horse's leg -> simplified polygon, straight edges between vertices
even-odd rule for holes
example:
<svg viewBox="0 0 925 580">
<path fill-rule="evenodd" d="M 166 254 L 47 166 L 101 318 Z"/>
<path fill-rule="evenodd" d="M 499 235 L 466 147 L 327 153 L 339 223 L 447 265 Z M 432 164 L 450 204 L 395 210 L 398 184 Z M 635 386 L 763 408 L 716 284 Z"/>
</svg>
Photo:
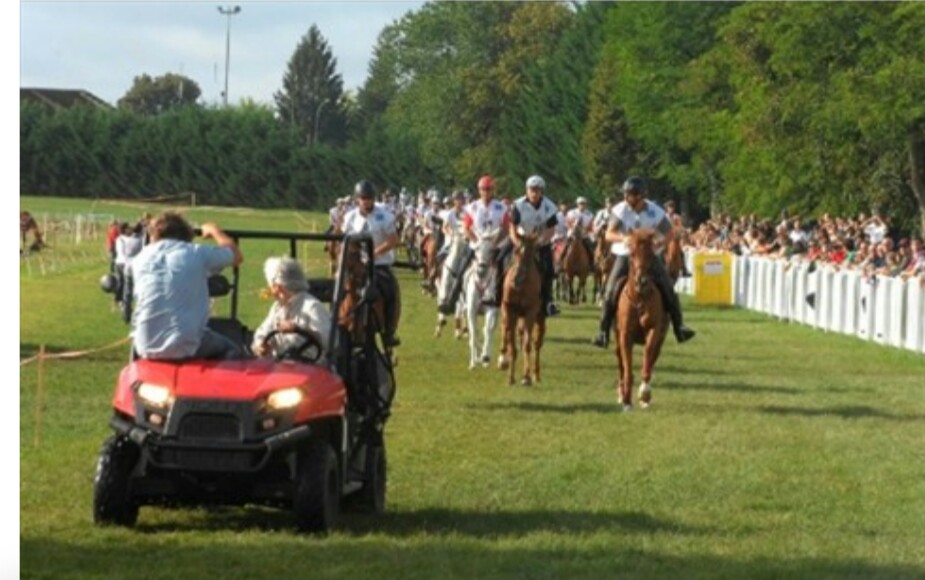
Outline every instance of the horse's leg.
<svg viewBox="0 0 925 580">
<path fill-rule="evenodd" d="M 492 348 L 493 336 L 498 320 L 498 307 L 490 307 L 486 308 L 483 335 L 483 347 L 481 357 L 481 362 L 484 367 L 488 366 L 490 362 L 490 355 Z M 472 332 L 474 333 L 475 326 L 471 326 Z"/>
<path fill-rule="evenodd" d="M 535 324 L 534 351 L 534 373 L 533 377 L 536 383 L 541 382 L 541 369 L 540 356 L 542 347 L 544 342 L 546 326 L 546 320 L 545 316 L 539 316 Z"/>
<path fill-rule="evenodd" d="M 522 320 L 522 325 L 520 328 L 520 337 L 523 342 L 522 346 L 523 354 L 523 375 L 521 383 L 524 386 L 529 386 L 532 384 L 531 373 L 531 365 L 533 349 L 533 329 L 534 323 L 532 315 L 527 315 Z"/>
<path fill-rule="evenodd" d="M 466 292 L 466 313 L 469 327 L 474 328 L 477 323 L 478 311 L 478 297 L 475 292 Z M 474 369 L 477 364 L 478 345 L 477 342 L 477 333 L 469 331 L 469 346 L 470 356 L 469 369 Z"/>
<path fill-rule="evenodd" d="M 644 354 L 642 372 L 642 382 L 639 389 L 639 395 L 642 407 L 647 408 L 651 402 L 651 381 L 655 364 L 659 357 L 661 348 L 663 344 L 666 330 L 661 329 L 661 325 L 657 325 L 647 333 Z"/>
<path fill-rule="evenodd" d="M 442 330 L 447 323 L 447 320 L 445 315 L 441 313 L 438 313 L 437 320 L 437 324 L 435 328 L 434 335 L 435 338 L 439 338 L 442 334 Z"/>
<path fill-rule="evenodd" d="M 508 385 L 514 385 L 514 376 L 516 364 L 517 350 L 517 341 L 519 337 L 517 336 L 518 318 L 515 314 L 509 313 L 505 331 L 507 346 L 506 355 L 508 367 Z"/>
<path fill-rule="evenodd" d="M 619 333 L 618 344 L 618 356 L 621 361 L 622 372 L 620 382 L 620 400 L 623 406 L 623 411 L 628 411 L 632 409 L 632 404 L 631 393 L 633 382 L 632 355 L 633 343 L 631 329 L 624 329 Z"/>
<path fill-rule="evenodd" d="M 510 364 L 508 356 L 508 346 L 511 337 L 508 334 L 508 322 L 509 314 L 506 309 L 502 309 L 501 314 L 501 344 L 499 350 L 498 368 L 501 370 L 507 369 Z"/>
</svg>

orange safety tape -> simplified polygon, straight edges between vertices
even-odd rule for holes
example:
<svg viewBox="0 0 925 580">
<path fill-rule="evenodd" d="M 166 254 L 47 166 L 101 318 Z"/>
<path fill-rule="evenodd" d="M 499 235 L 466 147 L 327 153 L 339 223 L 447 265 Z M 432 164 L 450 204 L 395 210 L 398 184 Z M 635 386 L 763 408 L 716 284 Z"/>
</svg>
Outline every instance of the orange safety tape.
<svg viewBox="0 0 925 580">
<path fill-rule="evenodd" d="M 69 359 L 76 358 L 114 348 L 122 345 L 130 341 L 130 337 L 126 337 L 113 343 L 94 349 L 79 351 L 71 351 L 44 355 L 43 359 Z M 40 359 L 40 355 L 35 355 L 19 362 L 21 367 Z"/>
</svg>

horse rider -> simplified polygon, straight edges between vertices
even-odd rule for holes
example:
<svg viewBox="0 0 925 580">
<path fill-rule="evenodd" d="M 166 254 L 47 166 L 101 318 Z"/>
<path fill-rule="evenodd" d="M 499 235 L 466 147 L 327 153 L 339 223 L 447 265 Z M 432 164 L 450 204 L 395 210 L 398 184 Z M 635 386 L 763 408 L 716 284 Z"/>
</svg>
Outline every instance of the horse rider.
<svg viewBox="0 0 925 580">
<path fill-rule="evenodd" d="M 462 190 L 457 190 L 453 192 L 451 199 L 453 206 L 442 211 L 440 215 L 442 222 L 442 230 L 444 242 L 438 253 L 438 259 L 446 256 L 449 252 L 451 246 L 455 237 L 463 234 L 462 228 L 463 224 L 464 206 L 465 198 Z"/>
<path fill-rule="evenodd" d="M 559 307 L 553 302 L 552 285 L 555 276 L 551 240 L 558 222 L 556 215 L 558 210 L 554 202 L 544 196 L 546 186 L 545 181 L 540 175 L 533 175 L 526 180 L 526 194 L 514 201 L 511 208 L 510 237 L 534 234 L 538 235 L 538 259 L 542 276 L 542 296 L 545 314 L 549 316 L 559 315 Z M 506 258 L 510 251 L 509 247 L 502 258 Z"/>
<path fill-rule="evenodd" d="M 579 196 L 576 200 L 576 208 L 571 209 L 566 215 L 567 228 L 571 229 L 574 228 L 580 232 L 582 242 L 588 253 L 589 263 L 593 264 L 594 258 L 594 245 L 591 236 L 593 229 L 594 216 L 588 208 L 588 202 L 585 197 Z"/>
<path fill-rule="evenodd" d="M 604 348 L 608 343 L 609 333 L 615 317 L 616 302 L 619 291 L 618 282 L 627 276 L 629 269 L 629 248 L 624 238 L 634 230 L 643 228 L 652 229 L 663 237 L 663 248 L 673 237 L 673 228 L 664 210 L 654 202 L 646 199 L 647 185 L 644 179 L 635 176 L 627 179 L 622 186 L 624 200 L 613 208 L 605 237 L 606 241 L 611 243 L 611 252 L 616 255 L 616 259 L 605 286 L 605 298 L 600 323 L 600 333 L 591 341 L 594 345 Z M 680 344 L 695 337 L 695 331 L 684 326 L 680 303 L 664 263 L 662 259 L 655 259 L 653 265 L 654 281 L 662 296 L 674 329 L 675 336 Z"/>
<path fill-rule="evenodd" d="M 616 202 L 614 198 L 608 195 L 605 200 L 605 207 L 599 210 L 594 216 L 592 223 L 592 238 L 595 242 L 600 234 L 601 235 L 607 226 L 610 218 L 610 214 L 614 205 Z"/>
<path fill-rule="evenodd" d="M 394 216 L 384 207 L 375 203 L 377 195 L 374 186 L 368 180 L 362 180 L 355 185 L 354 191 L 358 206 L 346 214 L 344 221 L 344 230 L 345 234 L 368 233 L 372 236 L 374 251 L 374 282 L 384 301 L 385 316 L 383 334 L 383 340 L 386 346 L 394 347 L 400 345 L 400 340 L 395 333 L 396 304 L 400 290 L 391 268 L 395 260 L 395 248 L 399 243 Z"/>
<path fill-rule="evenodd" d="M 510 217 L 506 206 L 494 197 L 495 183 L 492 175 L 484 175 L 479 179 L 477 187 L 480 196 L 465 207 L 462 219 L 462 232 L 469 241 L 470 250 L 461 267 L 461 272 L 465 271 L 474 256 L 474 250 L 484 236 L 497 235 L 495 240 L 496 254 L 494 262 L 495 274 L 498 284 L 489 284 L 485 291 L 482 301 L 486 306 L 497 306 L 500 302 L 501 262 L 498 258 L 502 244 L 508 240 L 507 235 Z M 462 288 L 462 275 L 457 275 L 446 296 L 446 301 L 438 305 L 438 310 L 445 314 L 452 314 Z"/>
</svg>

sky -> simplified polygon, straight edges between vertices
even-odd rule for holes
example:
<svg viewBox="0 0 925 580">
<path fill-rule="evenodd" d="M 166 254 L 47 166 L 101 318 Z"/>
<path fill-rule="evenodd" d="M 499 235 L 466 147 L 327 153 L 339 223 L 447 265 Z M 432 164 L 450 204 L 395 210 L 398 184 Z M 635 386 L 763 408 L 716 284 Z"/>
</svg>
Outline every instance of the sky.
<svg viewBox="0 0 925 580">
<path fill-rule="evenodd" d="M 270 104 L 274 92 L 280 89 L 286 66 L 302 36 L 315 23 L 328 42 L 347 91 L 360 88 L 365 80 L 372 51 L 381 30 L 408 12 L 420 8 L 424 2 L 374 0 L 360 1 L 329 1 L 253 2 L 109 1 L 85 2 L 28 0 L 20 2 L 20 87 L 86 90 L 113 104 L 131 88 L 134 78 L 144 73 L 154 77 L 170 72 L 185 75 L 200 84 L 202 103 L 220 104 L 225 80 L 225 55 L 228 18 L 217 9 L 240 6 L 241 11 L 230 18 L 230 53 L 229 102 L 234 103 L 243 98 Z"/>
</svg>

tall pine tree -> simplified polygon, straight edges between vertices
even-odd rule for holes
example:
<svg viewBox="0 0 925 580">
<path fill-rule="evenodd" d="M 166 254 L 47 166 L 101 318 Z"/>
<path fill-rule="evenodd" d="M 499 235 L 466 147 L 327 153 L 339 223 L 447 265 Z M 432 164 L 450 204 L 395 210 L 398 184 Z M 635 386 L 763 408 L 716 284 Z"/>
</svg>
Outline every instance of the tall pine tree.
<svg viewBox="0 0 925 580">
<path fill-rule="evenodd" d="M 282 122 L 295 128 L 306 144 L 342 144 L 346 139 L 346 116 L 342 76 L 335 71 L 337 63 L 326 40 L 316 26 L 312 25 L 297 46 L 288 64 L 283 79 L 282 89 L 274 94 L 277 116 Z"/>
</svg>

